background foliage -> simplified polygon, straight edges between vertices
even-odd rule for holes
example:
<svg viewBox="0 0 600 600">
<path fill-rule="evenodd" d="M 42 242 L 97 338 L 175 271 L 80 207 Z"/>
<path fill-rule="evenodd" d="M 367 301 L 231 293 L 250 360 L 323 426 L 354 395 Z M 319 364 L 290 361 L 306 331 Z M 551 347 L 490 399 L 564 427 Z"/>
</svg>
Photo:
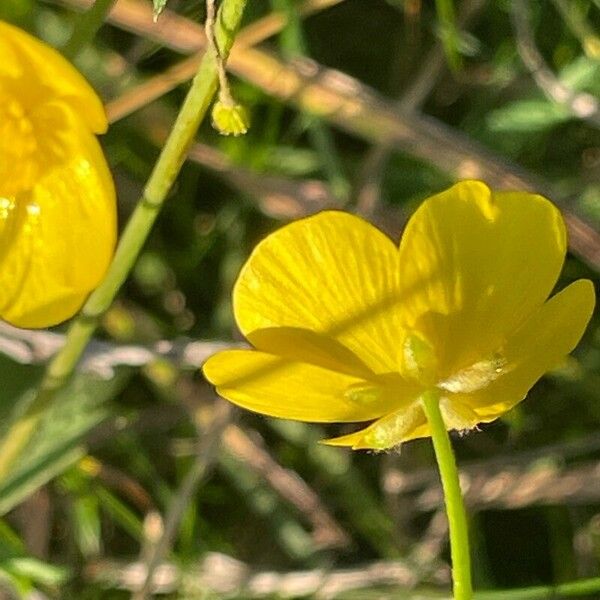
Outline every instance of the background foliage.
<svg viewBox="0 0 600 600">
<path fill-rule="evenodd" d="M 152 591 L 174 598 L 334 598 L 443 597 L 448 583 L 445 520 L 429 442 L 411 442 L 398 453 L 366 455 L 316 445 L 324 429 L 233 412 L 217 399 L 196 368 L 220 342 L 241 341 L 232 321 L 230 291 L 238 269 L 255 243 L 279 224 L 327 206 L 345 207 L 367 216 L 397 238 L 406 219 L 422 199 L 460 178 L 479 177 L 496 187 L 531 188 L 548 195 L 563 208 L 570 226 L 571 251 L 558 288 L 582 276 L 598 281 L 600 262 L 600 49 L 598 0 L 456 1 L 456 22 L 447 0 L 251 0 L 230 65 L 234 94 L 252 110 L 253 126 L 245 137 L 223 138 L 205 123 L 169 202 L 117 303 L 111 308 L 77 375 L 48 414 L 27 452 L 0 491 L 0 568 L 6 596 L 97 599 L 144 598 Z M 471 511 L 476 588 L 487 590 L 557 583 L 600 575 L 600 328 L 596 317 L 571 361 L 539 383 L 524 402 L 503 419 L 455 441 Z M 120 221 L 125 223 L 180 104 L 196 63 L 183 57 L 202 50 L 204 6 L 199 0 L 171 0 L 155 26 L 150 0 L 118 0 L 109 23 L 101 23 L 111 1 L 97 0 L 93 11 L 86 0 L 2 0 L 0 17 L 23 27 L 69 54 L 105 99 L 112 125 L 103 143 L 118 186 Z M 61 340 L 61 331 L 25 333 L 3 326 L 0 331 L 0 434 L 27 404 L 44 362 Z M 157 579 L 139 591 L 148 564 Z M 343 433 L 343 427 L 329 427 L 326 435 Z"/>
</svg>

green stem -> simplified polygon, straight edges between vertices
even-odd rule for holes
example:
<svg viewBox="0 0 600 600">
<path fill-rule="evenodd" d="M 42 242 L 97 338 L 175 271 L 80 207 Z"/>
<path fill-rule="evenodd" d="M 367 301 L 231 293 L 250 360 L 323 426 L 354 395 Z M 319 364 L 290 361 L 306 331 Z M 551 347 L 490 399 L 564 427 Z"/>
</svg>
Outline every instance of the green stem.
<svg viewBox="0 0 600 600">
<path fill-rule="evenodd" d="M 475 596 L 475 600 L 549 600 L 568 597 L 572 597 L 597 594 L 600 590 L 600 578 L 591 578 L 576 581 L 552 585 L 523 588 L 516 588 L 498 591 L 482 592 L 478 592 Z"/>
<path fill-rule="evenodd" d="M 453 580 L 454 600 L 471 600 L 473 596 L 472 588 L 468 532 L 466 515 L 455 458 L 448 433 L 439 406 L 440 397 L 438 391 L 427 391 L 421 398 L 426 416 L 430 426 L 432 439 L 441 479 L 445 499 L 449 528 Z"/>
<path fill-rule="evenodd" d="M 91 8 L 85 12 L 82 16 L 77 19 L 72 34 L 70 38 L 62 49 L 63 54 L 70 59 L 74 59 L 87 44 L 93 39 L 105 20 L 108 13 L 112 7 L 116 0 L 96 0 Z"/>
<path fill-rule="evenodd" d="M 36 395 L 22 416 L 13 424 L 0 444 L 0 483 L 5 480 L 14 462 L 26 446 L 58 389 L 62 387 L 72 374 L 102 315 L 111 304 L 133 265 L 186 158 L 188 150 L 217 90 L 218 72 L 214 53 L 206 52 L 164 147 L 153 169 L 142 195 L 123 232 L 114 257 L 107 273 L 97 289 L 91 294 L 80 313 L 72 323 L 67 333 L 65 345 L 49 364 Z M 223 0 L 216 21 L 216 35 L 223 58 L 227 57 L 237 32 L 247 0 Z"/>
</svg>

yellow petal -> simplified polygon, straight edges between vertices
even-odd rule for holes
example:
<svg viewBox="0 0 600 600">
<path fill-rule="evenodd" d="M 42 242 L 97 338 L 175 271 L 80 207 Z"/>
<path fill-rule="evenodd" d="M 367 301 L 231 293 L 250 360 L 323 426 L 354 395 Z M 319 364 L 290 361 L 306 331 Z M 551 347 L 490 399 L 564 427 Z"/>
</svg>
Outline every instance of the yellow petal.
<svg viewBox="0 0 600 600">
<path fill-rule="evenodd" d="M 45 105 L 37 115 L 37 131 L 39 147 L 48 164 L 31 189 L 26 189 L 10 198 L 0 196 L 0 317 L 20 327 L 42 327 L 55 324 L 73 315 L 105 273 L 113 252 L 116 234 L 115 193 L 110 174 L 97 140 L 70 110 L 59 103 Z"/>
<path fill-rule="evenodd" d="M 481 182 L 465 181 L 425 201 L 414 214 L 406 228 L 400 247 L 401 283 L 406 300 L 404 304 L 404 324 L 421 330 L 438 353 L 441 377 L 445 377 L 491 353 L 546 300 L 558 277 L 566 251 L 566 237 L 563 219 L 555 206 L 540 196 L 523 192 L 493 193 Z"/>
<path fill-rule="evenodd" d="M 265 415 L 289 419 L 313 422 L 349 422 L 371 420 L 396 409 L 401 402 L 396 394 L 372 393 L 376 385 L 363 379 L 317 366 L 287 359 L 267 353 L 251 350 L 230 350 L 217 353 L 209 358 L 203 366 L 203 371 L 207 379 L 215 385 L 219 394 L 239 406 Z"/>
<path fill-rule="evenodd" d="M 289 327 L 280 327 L 255 330 L 247 335 L 247 339 L 255 348 L 281 357 L 322 367 L 330 370 L 365 379 L 370 379 L 375 376 L 362 361 L 348 349 L 334 339 L 309 330 Z"/>
<path fill-rule="evenodd" d="M 418 433 L 425 433 L 426 418 L 420 402 L 414 401 L 400 410 L 382 417 L 364 429 L 351 434 L 321 441 L 325 444 L 335 446 L 347 446 L 353 449 L 362 449 L 385 450 L 395 447 L 406 441 L 419 437 Z"/>
<path fill-rule="evenodd" d="M 460 401 L 470 406 L 479 416 L 481 421 L 492 421 L 506 412 L 525 397 L 528 392 L 542 375 L 557 365 L 575 348 L 583 334 L 594 309 L 595 297 L 593 284 L 587 280 L 578 280 L 547 301 L 507 342 L 504 353 L 507 361 L 506 373 L 484 388 L 472 394 L 458 395 Z"/>
<path fill-rule="evenodd" d="M 245 336 L 259 329 L 275 327 L 291 327 L 307 329 L 334 338 L 361 359 L 369 368 L 378 373 L 398 371 L 398 349 L 400 334 L 396 317 L 397 305 L 401 300 L 398 295 L 398 252 L 392 241 L 381 232 L 360 218 L 342 212 L 326 211 L 283 227 L 262 241 L 255 249 L 243 268 L 235 285 L 233 298 L 236 321 Z"/>
<path fill-rule="evenodd" d="M 9 85 L 16 85 L 25 103 L 30 106 L 54 98 L 59 98 L 66 102 L 87 124 L 93 132 L 102 133 L 106 130 L 107 120 L 103 106 L 97 95 L 88 83 L 71 64 L 54 49 L 18 28 L 0 20 L 0 23 L 0 88 Z"/>
</svg>

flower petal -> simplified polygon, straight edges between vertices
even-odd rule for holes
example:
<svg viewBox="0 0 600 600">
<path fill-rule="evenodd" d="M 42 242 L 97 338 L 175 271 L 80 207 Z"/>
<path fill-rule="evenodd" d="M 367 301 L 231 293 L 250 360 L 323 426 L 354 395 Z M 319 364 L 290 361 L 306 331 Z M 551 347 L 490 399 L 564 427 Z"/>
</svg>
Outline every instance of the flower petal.
<svg viewBox="0 0 600 600">
<path fill-rule="evenodd" d="M 115 191 L 106 162 L 96 139 L 76 115 L 61 103 L 45 104 L 37 116 L 38 122 L 46 124 L 38 129 L 39 141 L 48 164 L 33 187 L 16 194 L 13 199 L 0 197 L 0 317 L 20 327 L 42 327 L 55 324 L 72 316 L 105 273 L 114 249 L 116 234 Z"/>
<path fill-rule="evenodd" d="M 523 399 L 536 382 L 547 372 L 561 362 L 577 345 L 584 332 L 593 312 L 595 301 L 594 285 L 588 280 L 578 280 L 547 301 L 507 342 L 504 353 L 507 361 L 507 373 L 498 378 L 488 386 L 474 393 L 459 396 L 460 401 L 470 406 L 479 416 L 482 422 L 489 422 L 499 417 Z"/>
<path fill-rule="evenodd" d="M 236 320 L 242 332 L 247 335 L 256 330 L 274 327 L 291 327 L 307 329 L 334 338 L 355 354 L 372 370 L 379 373 L 398 370 L 398 341 L 400 334 L 396 317 L 398 298 L 398 252 L 392 241 L 381 232 L 360 218 L 342 212 L 326 211 L 283 227 L 262 241 L 255 249 L 243 268 L 235 285 L 233 299 Z"/>
<path fill-rule="evenodd" d="M 88 125 L 95 133 L 103 133 L 107 127 L 106 113 L 98 96 L 86 80 L 79 73 L 59 52 L 20 29 L 0 20 L 0 55 L 4 58 L 0 64 L 0 78 L 5 77 L 18 80 L 22 92 L 29 95 L 32 103 L 39 103 L 41 99 L 46 100 L 53 97 L 63 99 Z"/>
<path fill-rule="evenodd" d="M 322 367 L 330 370 L 365 379 L 372 379 L 375 375 L 360 359 L 344 346 L 334 339 L 306 329 L 286 327 L 258 329 L 247 335 L 247 339 L 255 348 L 281 357 Z"/>
<path fill-rule="evenodd" d="M 324 440 L 320 443 L 335 446 L 348 446 L 354 449 L 363 449 L 386 450 L 397 446 L 406 441 L 428 435 L 427 422 L 421 403 L 416 401 L 395 412 L 382 417 L 367 427 L 352 434 Z"/>
<path fill-rule="evenodd" d="M 439 353 L 438 360 L 442 378 L 473 363 L 490 353 L 546 300 L 556 281 L 566 253 L 566 237 L 564 223 L 557 208 L 541 196 L 522 192 L 492 193 L 482 182 L 465 181 L 425 201 L 409 221 L 400 245 L 401 284 L 405 297 L 403 322 L 407 327 L 420 329 Z"/>
<path fill-rule="evenodd" d="M 369 383 L 360 378 L 308 364 L 253 350 L 228 350 L 213 355 L 203 364 L 203 371 L 207 379 L 216 386 L 217 391 L 220 395 L 241 407 L 270 416 L 312 422 L 350 422 L 374 419 L 397 407 L 398 401 L 395 397 L 370 393 L 355 393 Z"/>
</svg>

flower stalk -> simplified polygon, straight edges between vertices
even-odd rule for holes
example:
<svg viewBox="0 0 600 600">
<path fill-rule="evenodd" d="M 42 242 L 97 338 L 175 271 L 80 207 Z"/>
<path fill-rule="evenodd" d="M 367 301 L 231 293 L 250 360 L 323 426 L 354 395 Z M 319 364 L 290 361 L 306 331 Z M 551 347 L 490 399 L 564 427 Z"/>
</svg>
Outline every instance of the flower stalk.
<svg viewBox="0 0 600 600">
<path fill-rule="evenodd" d="M 453 581 L 454 600 L 471 600 L 473 596 L 472 587 L 468 531 L 466 515 L 455 458 L 448 432 L 441 413 L 439 403 L 439 391 L 427 391 L 421 398 L 425 414 L 430 425 L 432 440 L 440 474 L 444 495 L 449 526 Z"/>
<path fill-rule="evenodd" d="M 30 440 L 57 391 L 63 386 L 72 374 L 102 315 L 110 306 L 133 266 L 159 214 L 163 204 L 186 158 L 188 150 L 217 90 L 219 75 L 218 59 L 213 52 L 206 52 L 170 133 L 144 189 L 143 193 L 124 230 L 111 264 L 102 282 L 89 297 L 79 314 L 69 327 L 65 344 L 49 364 L 35 396 L 24 413 L 11 427 L 0 443 L 0 482 L 5 481 L 12 467 Z M 222 60 L 227 58 L 240 23 L 247 0 L 223 0 L 215 21 L 215 34 Z"/>
<path fill-rule="evenodd" d="M 215 0 L 206 0 L 206 10 L 205 33 L 207 38 L 209 49 L 214 55 L 216 62 L 219 85 L 218 97 L 220 102 L 228 106 L 233 106 L 235 103 L 232 97 L 226 71 L 225 62 L 216 34 L 216 11 Z"/>
<path fill-rule="evenodd" d="M 208 44 L 208 51 L 212 53 L 216 62 L 219 85 L 217 101 L 214 105 L 211 113 L 213 126 L 220 134 L 237 136 L 247 133 L 250 125 L 250 116 L 245 106 L 235 101 L 230 88 L 225 65 L 226 58 L 222 53 L 216 31 L 216 0 L 206 0 L 206 11 L 205 32 Z"/>
</svg>

